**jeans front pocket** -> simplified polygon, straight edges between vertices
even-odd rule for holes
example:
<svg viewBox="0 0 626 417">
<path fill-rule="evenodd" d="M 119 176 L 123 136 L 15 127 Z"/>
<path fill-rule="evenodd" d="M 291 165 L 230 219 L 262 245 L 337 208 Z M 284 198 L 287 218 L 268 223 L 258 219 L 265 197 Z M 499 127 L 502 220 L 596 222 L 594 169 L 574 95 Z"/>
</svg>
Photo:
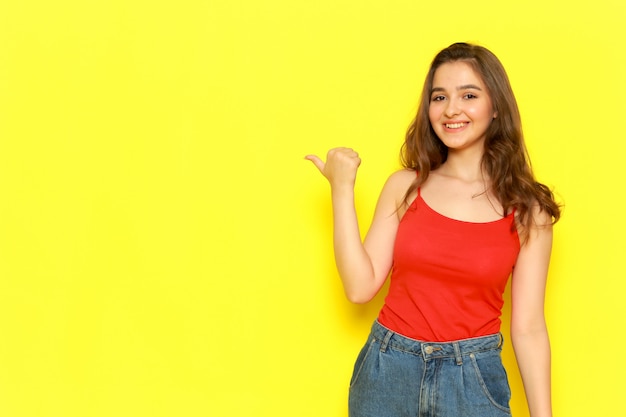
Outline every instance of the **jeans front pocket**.
<svg viewBox="0 0 626 417">
<path fill-rule="evenodd" d="M 509 404 L 511 393 L 506 372 L 502 364 L 499 350 L 470 354 L 470 359 L 479 382 L 485 394 L 489 400 L 494 406 L 503 411 L 510 414 L 510 409 Z"/>
<path fill-rule="evenodd" d="M 366 344 L 363 347 L 359 353 L 355 362 L 353 373 L 350 382 L 350 389 L 355 385 L 367 359 L 376 342 L 376 340 L 370 337 Z"/>
</svg>

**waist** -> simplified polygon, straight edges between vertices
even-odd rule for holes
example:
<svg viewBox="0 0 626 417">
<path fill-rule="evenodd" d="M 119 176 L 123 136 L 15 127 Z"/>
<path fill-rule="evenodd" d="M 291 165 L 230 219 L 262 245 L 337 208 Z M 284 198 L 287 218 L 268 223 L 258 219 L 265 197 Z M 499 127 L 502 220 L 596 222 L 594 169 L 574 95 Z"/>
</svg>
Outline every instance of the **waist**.
<svg viewBox="0 0 626 417">
<path fill-rule="evenodd" d="M 372 327 L 371 336 L 381 342 L 385 348 L 391 348 L 400 350 L 422 356 L 426 359 L 435 358 L 444 358 L 448 357 L 457 358 L 474 353 L 492 350 L 502 350 L 503 338 L 501 333 L 478 337 L 444 342 L 433 342 L 416 340 L 402 335 L 385 327 L 376 320 Z"/>
</svg>

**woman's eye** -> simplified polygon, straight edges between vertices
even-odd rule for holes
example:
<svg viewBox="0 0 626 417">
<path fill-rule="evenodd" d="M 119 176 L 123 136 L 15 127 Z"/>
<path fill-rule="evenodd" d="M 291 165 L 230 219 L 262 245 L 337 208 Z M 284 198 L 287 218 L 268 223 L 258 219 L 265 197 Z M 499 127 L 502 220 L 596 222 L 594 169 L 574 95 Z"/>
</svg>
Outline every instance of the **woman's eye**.
<svg viewBox="0 0 626 417">
<path fill-rule="evenodd" d="M 431 101 L 441 101 L 445 99 L 445 97 L 441 95 L 437 95 L 439 96 L 433 96 L 431 99 Z"/>
<path fill-rule="evenodd" d="M 477 98 L 477 96 L 471 93 L 467 93 L 462 97 L 465 99 L 473 99 Z"/>
</svg>

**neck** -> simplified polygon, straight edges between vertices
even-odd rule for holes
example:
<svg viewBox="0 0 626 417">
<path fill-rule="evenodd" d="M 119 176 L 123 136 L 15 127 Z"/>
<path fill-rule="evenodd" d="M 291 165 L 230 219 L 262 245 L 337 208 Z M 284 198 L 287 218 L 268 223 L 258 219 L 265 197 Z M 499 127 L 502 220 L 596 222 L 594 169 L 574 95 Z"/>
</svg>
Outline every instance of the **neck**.
<svg viewBox="0 0 626 417">
<path fill-rule="evenodd" d="M 485 181 L 486 177 L 481 165 L 483 153 L 481 152 L 474 152 L 470 153 L 464 152 L 449 152 L 446 162 L 439 168 L 440 172 L 446 175 L 452 176 L 467 182 Z"/>
</svg>

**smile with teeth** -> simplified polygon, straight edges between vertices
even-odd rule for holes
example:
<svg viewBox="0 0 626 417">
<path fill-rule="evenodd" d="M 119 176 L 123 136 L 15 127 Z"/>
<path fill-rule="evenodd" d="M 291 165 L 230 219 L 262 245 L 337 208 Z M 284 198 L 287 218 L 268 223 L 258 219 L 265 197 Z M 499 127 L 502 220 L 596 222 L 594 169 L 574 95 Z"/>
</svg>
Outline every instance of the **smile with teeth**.
<svg viewBox="0 0 626 417">
<path fill-rule="evenodd" d="M 451 129 L 456 129 L 464 127 L 467 124 L 464 122 L 460 122 L 458 123 L 447 123 L 446 122 L 445 127 Z"/>
</svg>

